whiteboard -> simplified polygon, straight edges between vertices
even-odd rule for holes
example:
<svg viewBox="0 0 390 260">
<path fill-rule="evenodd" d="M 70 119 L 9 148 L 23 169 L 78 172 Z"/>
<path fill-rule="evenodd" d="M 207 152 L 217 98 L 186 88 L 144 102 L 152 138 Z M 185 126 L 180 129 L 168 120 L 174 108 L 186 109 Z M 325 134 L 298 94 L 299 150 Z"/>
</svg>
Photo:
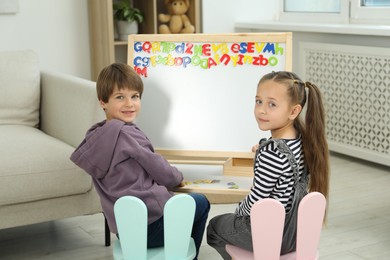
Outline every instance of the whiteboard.
<svg viewBox="0 0 390 260">
<path fill-rule="evenodd" d="M 255 97 L 257 85 L 262 75 L 273 71 L 286 70 L 291 70 L 292 64 L 292 33 L 251 33 L 249 34 L 173 34 L 129 35 L 128 64 L 134 68 L 144 81 L 144 92 L 142 96 L 142 108 L 136 123 L 147 135 L 155 147 L 164 149 L 223 151 L 250 151 L 251 147 L 258 142 L 260 138 L 269 137 L 271 133 L 262 131 L 258 127 L 254 114 Z"/>
</svg>

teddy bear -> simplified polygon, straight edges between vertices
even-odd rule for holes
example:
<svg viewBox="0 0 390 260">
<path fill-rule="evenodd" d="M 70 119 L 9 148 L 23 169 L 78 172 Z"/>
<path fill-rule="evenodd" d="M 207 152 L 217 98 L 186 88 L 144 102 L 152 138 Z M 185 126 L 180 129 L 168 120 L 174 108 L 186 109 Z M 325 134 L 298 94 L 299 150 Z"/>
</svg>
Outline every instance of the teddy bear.
<svg viewBox="0 0 390 260">
<path fill-rule="evenodd" d="M 164 3 L 168 11 L 168 14 L 158 14 L 158 18 L 161 23 L 169 23 L 169 25 L 163 24 L 159 26 L 159 34 L 182 33 L 195 33 L 195 27 L 191 23 L 189 19 L 186 14 L 190 6 L 189 0 L 165 0 Z"/>
</svg>

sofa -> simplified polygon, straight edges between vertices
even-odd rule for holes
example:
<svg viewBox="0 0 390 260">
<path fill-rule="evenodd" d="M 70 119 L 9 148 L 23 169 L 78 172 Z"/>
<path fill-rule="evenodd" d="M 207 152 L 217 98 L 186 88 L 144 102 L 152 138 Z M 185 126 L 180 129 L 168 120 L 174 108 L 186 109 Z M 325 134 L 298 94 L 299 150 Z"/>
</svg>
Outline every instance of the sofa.
<svg viewBox="0 0 390 260">
<path fill-rule="evenodd" d="M 0 229 L 13 227 L 102 212 L 100 201 L 94 188 L 90 176 L 70 161 L 69 157 L 76 147 L 82 140 L 88 128 L 104 116 L 98 104 L 94 82 L 68 75 L 46 71 L 40 71 L 38 58 L 37 54 L 30 50 L 19 50 L 15 51 L 0 51 Z"/>
</svg>

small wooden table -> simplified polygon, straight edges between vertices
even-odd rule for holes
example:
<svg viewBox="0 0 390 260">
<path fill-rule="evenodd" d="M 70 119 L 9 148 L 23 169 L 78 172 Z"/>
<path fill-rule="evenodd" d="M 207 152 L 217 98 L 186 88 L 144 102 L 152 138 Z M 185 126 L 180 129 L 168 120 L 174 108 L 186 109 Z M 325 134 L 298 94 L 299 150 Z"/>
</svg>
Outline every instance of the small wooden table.
<svg viewBox="0 0 390 260">
<path fill-rule="evenodd" d="M 174 189 L 174 191 L 180 193 L 188 193 L 195 192 L 205 194 L 211 203 L 236 203 L 242 200 L 248 194 L 253 181 L 253 175 L 254 153 L 250 152 L 204 151 L 177 150 L 156 149 L 156 152 L 164 156 L 172 165 L 176 165 L 183 173 L 186 186 Z"/>
</svg>

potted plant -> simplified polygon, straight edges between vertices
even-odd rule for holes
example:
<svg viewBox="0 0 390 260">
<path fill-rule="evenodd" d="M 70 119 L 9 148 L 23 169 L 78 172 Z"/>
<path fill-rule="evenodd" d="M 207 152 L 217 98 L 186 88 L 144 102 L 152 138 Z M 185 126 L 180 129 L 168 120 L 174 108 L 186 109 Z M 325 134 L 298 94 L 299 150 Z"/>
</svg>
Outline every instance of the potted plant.
<svg viewBox="0 0 390 260">
<path fill-rule="evenodd" d="M 114 19 L 117 23 L 117 27 L 119 36 L 119 40 L 127 41 L 128 35 L 130 34 L 134 34 L 138 33 L 138 24 L 143 22 L 144 18 L 143 14 L 139 9 L 132 6 L 129 0 L 120 0 L 114 3 L 113 6 L 114 15 Z"/>
</svg>

